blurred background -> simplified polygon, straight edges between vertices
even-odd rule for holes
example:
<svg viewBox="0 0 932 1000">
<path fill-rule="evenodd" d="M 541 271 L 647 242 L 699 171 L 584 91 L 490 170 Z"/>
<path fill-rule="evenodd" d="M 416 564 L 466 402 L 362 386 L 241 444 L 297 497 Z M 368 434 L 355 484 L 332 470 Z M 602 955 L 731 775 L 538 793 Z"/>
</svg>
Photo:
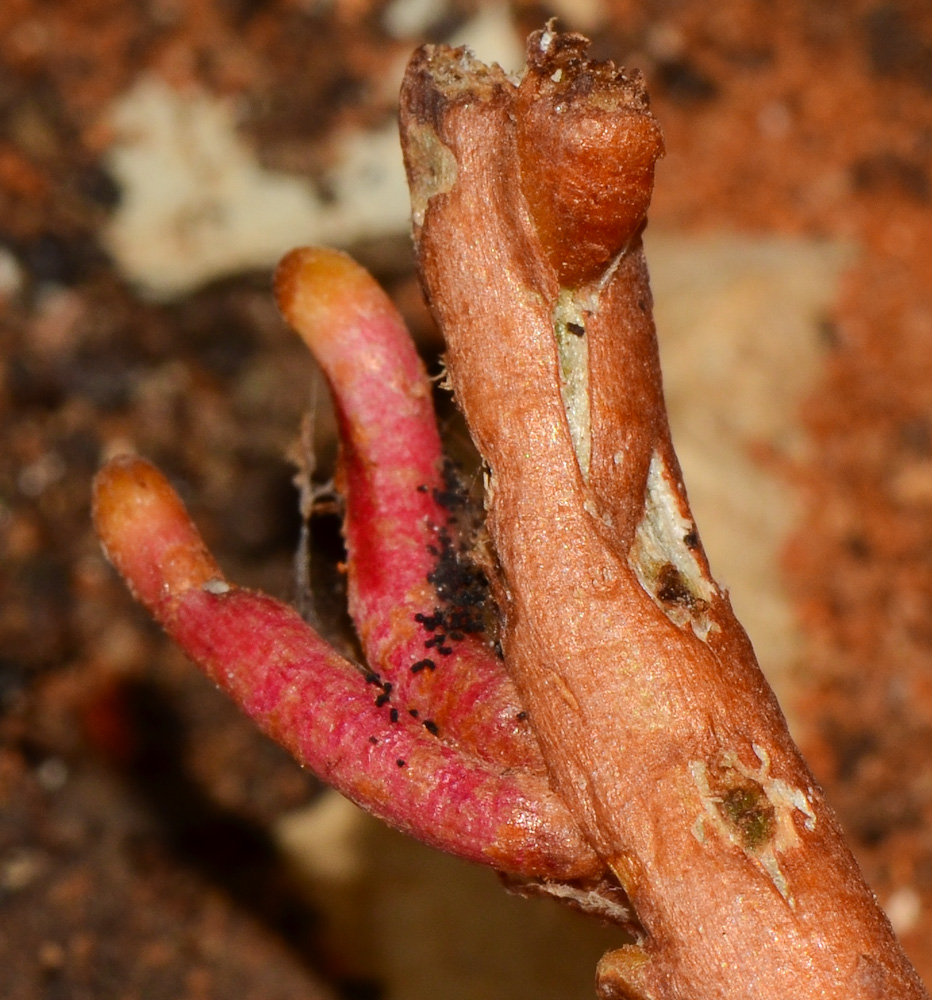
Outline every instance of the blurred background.
<svg viewBox="0 0 932 1000">
<path fill-rule="evenodd" d="M 590 998 L 595 960 L 619 935 L 548 903 L 508 897 L 491 873 L 456 863 L 389 832 L 319 785 L 253 729 L 176 651 L 133 603 L 104 560 L 89 525 L 89 481 L 105 457 L 132 448 L 157 462 L 180 490 L 229 577 L 291 601 L 300 522 L 293 478 L 303 415 L 313 411 L 321 479 L 326 479 L 335 448 L 325 389 L 299 342 L 280 322 L 270 296 L 270 269 L 291 246 L 322 241 L 353 251 L 391 291 L 434 372 L 441 345 L 413 278 L 407 200 L 396 134 L 397 89 L 409 54 L 423 41 L 469 44 L 482 59 L 520 70 L 525 36 L 550 17 L 593 37 L 593 55 L 643 70 L 665 138 L 647 239 L 673 431 L 713 570 L 729 589 L 796 732 L 871 882 L 922 975 L 932 981 L 932 7 L 923 0 L 802 0 L 467 2 L 463 0 L 138 0 L 5 0 L 0 15 L 0 996 L 22 998 L 295 998 Z M 338 522 L 331 513 L 313 525 L 320 603 L 340 615 Z"/>
</svg>

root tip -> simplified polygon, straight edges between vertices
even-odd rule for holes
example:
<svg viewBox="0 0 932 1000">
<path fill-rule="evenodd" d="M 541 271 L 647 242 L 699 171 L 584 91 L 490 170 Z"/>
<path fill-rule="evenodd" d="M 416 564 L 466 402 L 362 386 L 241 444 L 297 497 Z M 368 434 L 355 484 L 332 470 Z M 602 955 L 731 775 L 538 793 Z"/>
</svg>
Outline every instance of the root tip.
<svg viewBox="0 0 932 1000">
<path fill-rule="evenodd" d="M 107 555 L 138 598 L 152 610 L 160 608 L 189 589 L 223 577 L 219 568 L 209 553 L 176 492 L 154 465 L 134 455 L 123 455 L 110 460 L 98 473 L 94 481 L 92 511 L 95 528 Z"/>
</svg>

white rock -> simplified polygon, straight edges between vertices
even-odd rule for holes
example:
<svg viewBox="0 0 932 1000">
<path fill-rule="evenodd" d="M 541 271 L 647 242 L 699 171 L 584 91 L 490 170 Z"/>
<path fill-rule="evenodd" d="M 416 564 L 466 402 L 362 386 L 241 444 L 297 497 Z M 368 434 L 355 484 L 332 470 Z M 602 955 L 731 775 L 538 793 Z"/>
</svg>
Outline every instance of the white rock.
<svg viewBox="0 0 932 1000">
<path fill-rule="evenodd" d="M 306 180 L 261 168 L 248 144 L 236 132 L 232 103 L 199 90 L 180 92 L 154 76 L 144 77 L 113 105 L 109 118 L 116 139 L 108 154 L 108 166 L 124 191 L 121 205 L 105 234 L 106 245 L 128 279 L 149 297 L 165 299 L 185 294 L 205 282 L 248 269 L 270 268 L 292 247 L 315 242 L 345 247 L 362 238 L 405 232 L 410 209 L 395 124 L 371 133 L 347 135 L 336 152 L 336 167 L 324 181 L 335 197 L 325 203 Z"/>
</svg>

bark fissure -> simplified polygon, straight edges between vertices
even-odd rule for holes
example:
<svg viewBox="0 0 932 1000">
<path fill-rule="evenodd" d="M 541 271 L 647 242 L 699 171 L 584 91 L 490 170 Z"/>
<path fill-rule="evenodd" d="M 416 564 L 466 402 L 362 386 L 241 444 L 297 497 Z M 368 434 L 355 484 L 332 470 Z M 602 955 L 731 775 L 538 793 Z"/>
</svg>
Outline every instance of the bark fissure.
<svg viewBox="0 0 932 1000">
<path fill-rule="evenodd" d="M 717 594 L 715 583 L 705 575 L 702 564 L 696 554 L 698 536 L 694 522 L 682 511 L 680 499 L 670 484 L 662 456 L 655 452 L 652 456 L 647 478 L 643 518 L 637 527 L 628 560 L 643 588 L 674 623 L 681 627 L 690 626 L 697 637 L 705 641 L 710 631 L 718 627 L 709 615 L 710 602 Z"/>
<path fill-rule="evenodd" d="M 591 430 L 590 421 L 588 345 L 585 335 L 587 319 L 587 310 L 572 291 L 561 287 L 553 313 L 553 325 L 558 357 L 561 395 L 578 464 L 584 481 L 588 481 L 591 452 Z"/>
</svg>

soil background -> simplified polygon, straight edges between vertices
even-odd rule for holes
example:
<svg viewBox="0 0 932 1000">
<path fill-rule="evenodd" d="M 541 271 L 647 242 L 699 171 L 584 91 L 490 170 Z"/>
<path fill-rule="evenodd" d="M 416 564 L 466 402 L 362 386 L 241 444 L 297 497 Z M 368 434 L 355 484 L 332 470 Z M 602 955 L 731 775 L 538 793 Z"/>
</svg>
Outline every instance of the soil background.
<svg viewBox="0 0 932 1000">
<path fill-rule="evenodd" d="M 589 996 L 595 958 L 618 937 L 552 905 L 507 897 L 493 877 L 411 844 L 356 813 L 252 729 L 148 622 L 103 560 L 89 524 L 89 481 L 105 457 L 133 447 L 172 477 L 229 577 L 293 600 L 299 520 L 294 474 L 302 415 L 313 409 L 322 480 L 336 447 L 318 374 L 275 312 L 268 285 L 275 260 L 297 242 L 336 241 L 358 255 L 393 293 L 429 360 L 442 348 L 418 295 L 391 137 L 401 69 L 416 44 L 452 40 L 520 57 L 521 39 L 551 16 L 592 36 L 595 56 L 643 69 L 667 141 L 650 217 L 668 389 L 713 566 L 729 584 L 814 769 L 841 817 L 855 852 L 925 981 L 932 981 L 932 8 L 923 0 L 640 2 L 621 0 L 496 4 L 350 0 L 149 0 L 7 0 L 0 10 L 0 993 L 2 998 L 363 998 Z M 325 512 L 313 525 L 317 600 L 339 628 L 338 519 Z M 738 534 L 714 544 L 716 514 Z"/>
</svg>

